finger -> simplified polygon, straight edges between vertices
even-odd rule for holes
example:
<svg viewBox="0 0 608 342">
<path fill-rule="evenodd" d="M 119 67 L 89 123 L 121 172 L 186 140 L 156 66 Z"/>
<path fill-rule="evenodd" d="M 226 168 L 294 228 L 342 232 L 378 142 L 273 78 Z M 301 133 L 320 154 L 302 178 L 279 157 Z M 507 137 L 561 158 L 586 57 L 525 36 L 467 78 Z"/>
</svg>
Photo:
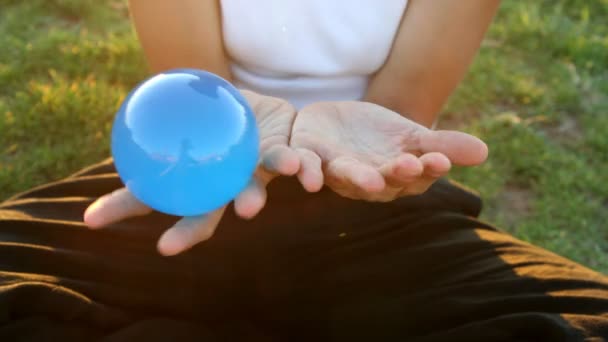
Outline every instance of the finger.
<svg viewBox="0 0 608 342">
<path fill-rule="evenodd" d="M 438 152 L 443 154 L 454 164 L 464 166 L 471 166 L 481 164 L 487 159 L 488 153 L 488 147 L 483 141 L 476 137 L 462 132 L 454 131 L 445 131 L 421 130 L 418 133 L 419 150 L 423 153 Z"/>
<path fill-rule="evenodd" d="M 287 176 L 295 175 L 300 170 L 300 160 L 297 153 L 292 149 L 285 145 L 274 145 L 262 154 L 262 164 L 268 171 Z"/>
<path fill-rule="evenodd" d="M 387 184 L 392 187 L 402 187 L 418 179 L 423 174 L 424 167 L 419 158 L 412 154 L 407 153 L 399 156 L 382 166 L 379 171 L 384 177 Z"/>
<path fill-rule="evenodd" d="M 234 201 L 234 208 L 237 215 L 243 218 L 248 219 L 252 218 L 258 214 L 265 205 L 267 197 L 267 193 L 265 187 L 266 185 L 254 177 L 244 191 L 239 194 Z"/>
<path fill-rule="evenodd" d="M 297 176 L 304 189 L 309 192 L 317 192 L 322 188 L 323 184 L 322 162 L 319 156 L 315 153 L 307 149 L 295 149 L 300 159 L 300 169 Z"/>
<path fill-rule="evenodd" d="M 237 215 L 243 218 L 248 219 L 252 218 L 258 214 L 265 205 L 267 196 L 266 187 L 269 182 L 278 174 L 285 175 L 292 175 L 298 172 L 300 168 L 300 161 L 296 152 L 290 148 L 284 145 L 275 145 L 265 152 L 262 158 L 262 163 L 265 169 L 259 169 L 245 190 L 239 194 L 235 200 L 235 211 Z"/>
<path fill-rule="evenodd" d="M 339 157 L 328 163 L 327 170 L 327 175 L 341 182 L 346 183 L 350 183 L 366 192 L 374 193 L 382 191 L 386 185 L 382 176 L 376 169 L 353 158 L 343 157 Z"/>
<path fill-rule="evenodd" d="M 419 158 L 424 168 L 422 175 L 415 181 L 404 187 L 400 195 L 417 195 L 426 192 L 431 185 L 439 178 L 446 175 L 449 171 L 451 167 L 451 163 L 447 157 L 440 153 L 432 152 L 434 153 L 428 153 L 423 155 Z"/>
<path fill-rule="evenodd" d="M 93 229 L 100 228 L 112 223 L 131 217 L 146 215 L 153 210 L 139 201 L 124 187 L 109 194 L 105 195 L 98 199 L 87 208 L 84 214 L 84 221 L 87 226 Z"/>
<path fill-rule="evenodd" d="M 224 212 L 224 207 L 204 216 L 189 217 L 185 217 L 179 221 L 162 235 L 157 246 L 158 250 L 162 255 L 169 256 L 178 254 L 190 248 L 196 244 L 209 239 L 215 231 Z"/>
<path fill-rule="evenodd" d="M 423 177 L 432 179 L 436 179 L 447 175 L 451 167 L 451 163 L 449 159 L 444 155 L 436 152 L 428 153 L 423 155 L 419 158 L 422 164 L 424 169 L 423 173 Z"/>
</svg>

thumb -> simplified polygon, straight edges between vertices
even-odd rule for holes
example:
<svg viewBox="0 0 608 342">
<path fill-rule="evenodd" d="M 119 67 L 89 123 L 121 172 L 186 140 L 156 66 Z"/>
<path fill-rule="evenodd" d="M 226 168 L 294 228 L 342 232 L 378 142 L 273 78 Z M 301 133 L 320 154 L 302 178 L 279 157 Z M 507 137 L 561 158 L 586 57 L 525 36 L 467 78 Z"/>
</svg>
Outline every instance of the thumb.
<svg viewBox="0 0 608 342">
<path fill-rule="evenodd" d="M 476 137 L 466 133 L 456 131 L 442 130 L 435 131 L 433 130 L 425 130 L 418 133 L 419 149 L 422 153 L 438 152 L 444 154 L 453 164 L 463 166 L 472 166 L 481 164 L 487 159 L 488 153 L 488 147 L 483 141 Z"/>
<path fill-rule="evenodd" d="M 152 209 L 141 202 L 137 199 L 125 188 L 121 188 L 109 194 L 105 195 L 98 199 L 87 208 L 84 214 L 84 221 L 87 226 L 93 229 L 100 228 L 127 218 L 145 215 L 153 211 Z"/>
</svg>

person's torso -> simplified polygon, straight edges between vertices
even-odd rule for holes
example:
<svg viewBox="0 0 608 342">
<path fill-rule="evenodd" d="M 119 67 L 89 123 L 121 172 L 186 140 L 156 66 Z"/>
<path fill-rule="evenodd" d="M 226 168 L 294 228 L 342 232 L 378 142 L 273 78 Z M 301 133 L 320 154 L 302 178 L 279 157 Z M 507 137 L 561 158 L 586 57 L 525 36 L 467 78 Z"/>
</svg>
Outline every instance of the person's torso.
<svg viewBox="0 0 608 342">
<path fill-rule="evenodd" d="M 221 0 L 222 7 L 224 43 L 232 62 L 233 81 L 238 87 L 252 90 L 264 94 L 288 99 L 297 107 L 318 101 L 355 100 L 363 96 L 370 76 L 382 66 L 387 58 L 407 4 L 407 0 L 254 0 Z"/>
</svg>

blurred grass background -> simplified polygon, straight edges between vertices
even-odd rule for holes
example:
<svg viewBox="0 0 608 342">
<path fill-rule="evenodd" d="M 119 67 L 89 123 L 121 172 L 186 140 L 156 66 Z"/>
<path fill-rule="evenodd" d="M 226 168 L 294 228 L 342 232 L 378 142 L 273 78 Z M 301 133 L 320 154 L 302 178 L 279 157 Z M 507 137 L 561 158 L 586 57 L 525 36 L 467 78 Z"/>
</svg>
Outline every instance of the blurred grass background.
<svg viewBox="0 0 608 342">
<path fill-rule="evenodd" d="M 484 219 L 497 224 L 520 238 L 554 251 L 604 273 L 608 273 L 608 67 L 608 0 L 539 0 L 535 1 L 505 1 L 470 72 L 445 109 L 440 127 L 461 129 L 478 135 L 490 145 L 490 160 L 480 168 L 454 170 L 453 178 L 479 191 L 485 200 Z M 0 200 L 35 185 L 63 177 L 84 166 L 110 156 L 108 136 L 115 111 L 126 93 L 147 75 L 144 59 L 129 22 L 126 2 L 119 0 L 0 0 Z"/>
</svg>

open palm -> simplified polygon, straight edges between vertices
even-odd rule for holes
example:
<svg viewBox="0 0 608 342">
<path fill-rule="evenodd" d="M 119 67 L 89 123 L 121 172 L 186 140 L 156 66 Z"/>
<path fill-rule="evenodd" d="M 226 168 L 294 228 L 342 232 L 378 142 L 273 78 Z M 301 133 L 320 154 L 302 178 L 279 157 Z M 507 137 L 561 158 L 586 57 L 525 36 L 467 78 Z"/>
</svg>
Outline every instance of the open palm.
<svg viewBox="0 0 608 342">
<path fill-rule="evenodd" d="M 487 154 L 487 145 L 475 137 L 458 131 L 437 131 L 431 130 L 383 107 L 371 103 L 352 101 L 345 102 L 323 102 L 310 105 L 299 111 L 293 126 L 290 145 L 300 155 L 302 163 L 298 176 L 306 189 L 319 188 L 323 183 L 341 195 L 350 198 L 377 201 L 388 201 L 400 196 L 423 193 L 437 179 L 447 174 L 453 164 L 467 166 L 477 165 L 485 161 Z"/>
</svg>

